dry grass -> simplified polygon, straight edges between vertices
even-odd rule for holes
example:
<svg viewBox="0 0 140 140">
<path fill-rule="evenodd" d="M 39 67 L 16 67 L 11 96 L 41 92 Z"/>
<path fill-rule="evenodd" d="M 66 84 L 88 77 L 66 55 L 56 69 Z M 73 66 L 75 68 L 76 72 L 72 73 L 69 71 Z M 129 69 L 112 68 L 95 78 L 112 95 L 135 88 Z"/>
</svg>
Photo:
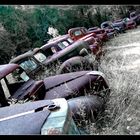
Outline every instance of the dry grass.
<svg viewBox="0 0 140 140">
<path fill-rule="evenodd" d="M 124 34 L 122 34 L 106 43 L 105 49 L 107 50 L 107 51 L 104 57 L 102 57 L 100 68 L 101 71 L 106 74 L 110 84 L 110 87 L 111 91 L 109 99 L 106 104 L 106 108 L 104 112 L 100 115 L 98 117 L 97 121 L 94 123 L 89 125 L 91 135 L 93 134 L 97 135 L 101 134 L 102 135 L 130 135 L 128 134 L 135 135 L 140 134 L 140 125 L 139 121 L 140 111 L 139 107 L 140 99 L 139 101 L 140 95 L 140 77 L 139 73 L 140 69 L 139 64 L 135 65 L 133 65 L 135 61 L 140 61 L 140 51 L 132 51 L 137 48 L 135 47 L 137 46 L 131 46 L 131 43 L 135 43 L 137 41 L 140 47 L 140 41 L 138 40 L 140 32 L 139 31 L 140 28 L 132 30 L 131 30 Z M 119 46 L 126 45 L 127 45 L 130 44 L 130 49 L 126 48 L 120 49 Z M 118 46 L 118 49 L 107 49 L 108 45 L 109 46 L 113 48 L 114 46 Z"/>
</svg>

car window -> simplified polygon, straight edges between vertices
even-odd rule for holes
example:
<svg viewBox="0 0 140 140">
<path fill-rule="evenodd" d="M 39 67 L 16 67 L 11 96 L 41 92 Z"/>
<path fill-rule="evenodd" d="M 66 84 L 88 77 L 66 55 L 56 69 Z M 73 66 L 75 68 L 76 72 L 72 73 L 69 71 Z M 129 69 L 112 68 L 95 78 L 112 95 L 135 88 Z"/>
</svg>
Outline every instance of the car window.
<svg viewBox="0 0 140 140">
<path fill-rule="evenodd" d="M 66 46 L 61 42 L 57 44 L 59 45 L 57 46 L 59 46 L 62 51 L 64 49 L 68 46 Z"/>
<path fill-rule="evenodd" d="M 26 73 L 24 72 L 23 71 L 20 75 L 20 76 L 24 81 L 28 81 L 30 79 Z"/>
<path fill-rule="evenodd" d="M 105 28 L 109 26 L 107 23 L 106 23 L 102 25 L 104 29 Z"/>
<path fill-rule="evenodd" d="M 37 66 L 36 62 L 32 59 L 29 59 L 25 61 L 20 64 L 19 65 L 26 71 L 31 71 L 37 68 Z"/>
<path fill-rule="evenodd" d="M 34 57 L 40 62 L 42 62 L 46 60 L 46 57 L 43 53 L 39 52 L 35 54 Z"/>
<path fill-rule="evenodd" d="M 73 43 L 73 40 L 70 38 L 66 39 L 69 41 L 67 42 Z"/>
<path fill-rule="evenodd" d="M 74 34 L 76 36 L 78 36 L 82 34 L 83 33 L 79 30 L 77 31 L 75 31 Z"/>
<path fill-rule="evenodd" d="M 66 47 L 70 45 L 68 42 L 64 41 L 62 42 Z"/>
</svg>

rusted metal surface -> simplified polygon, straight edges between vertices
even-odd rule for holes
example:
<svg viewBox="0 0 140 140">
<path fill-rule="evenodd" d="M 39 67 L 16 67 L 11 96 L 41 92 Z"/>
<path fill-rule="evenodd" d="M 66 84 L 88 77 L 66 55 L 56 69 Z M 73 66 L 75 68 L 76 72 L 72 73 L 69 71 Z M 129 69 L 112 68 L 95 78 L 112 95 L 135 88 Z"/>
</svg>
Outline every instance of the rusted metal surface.
<svg viewBox="0 0 140 140">
<path fill-rule="evenodd" d="M 97 114 L 102 111 L 103 111 L 104 101 L 104 99 L 96 95 L 91 95 L 89 96 L 82 96 L 74 98 L 68 100 L 68 104 L 69 104 L 72 115 L 73 118 L 75 122 L 80 124 L 80 123 L 84 125 L 85 122 L 86 124 L 86 120 L 87 120 L 91 122 L 95 122 L 96 120 Z"/>
<path fill-rule="evenodd" d="M 58 71 L 58 74 L 66 73 L 70 72 L 74 72 L 77 71 L 78 68 L 78 71 L 81 70 L 85 69 L 83 70 L 89 70 L 91 68 L 90 65 L 89 61 L 84 57 L 76 56 L 74 57 L 73 57 L 65 61 L 60 67 Z"/>
<path fill-rule="evenodd" d="M 86 74 L 90 71 L 82 71 L 80 72 L 76 72 L 70 73 L 54 76 L 44 79 L 44 83 L 46 88 L 46 92 L 45 99 L 63 98 L 69 99 L 73 97 L 77 97 L 83 95 L 85 95 L 85 90 L 88 89 L 95 87 L 95 92 L 102 91 L 103 89 L 107 89 L 109 88 L 107 83 L 105 79 L 99 74 Z M 55 78 L 55 83 L 54 81 Z M 47 84 L 48 83 L 50 84 Z"/>
<path fill-rule="evenodd" d="M 5 120 L 1 121 L 0 124 L 0 134 L 3 135 L 21 135 L 36 134 L 40 134 L 40 132 L 41 128 L 44 123 L 44 122 L 48 117 L 50 113 L 50 111 L 48 110 L 43 111 L 43 109 L 41 110 L 38 109 L 43 106 L 49 106 L 47 105 L 54 103 L 51 101 L 44 100 L 44 101 L 31 102 L 24 104 L 19 105 L 15 105 L 8 107 L 0 108 L 0 115 L 1 113 L 0 120 L 1 120 L 5 118 Z M 26 113 L 30 111 L 32 113 Z M 26 114 L 24 115 L 23 113 L 25 112 Z M 18 115 L 21 114 L 20 116 Z M 11 116 L 11 120 L 10 118 Z"/>
<path fill-rule="evenodd" d="M 132 29 L 137 27 L 136 22 L 133 20 L 128 18 L 124 18 L 123 20 L 126 25 L 126 29 Z"/>
<path fill-rule="evenodd" d="M 21 61 L 24 61 L 26 58 L 31 57 L 33 56 L 33 52 L 32 51 L 28 51 L 30 52 L 27 52 L 16 57 L 12 59 L 9 63 L 17 63 Z"/>
<path fill-rule="evenodd" d="M 98 27 L 91 27 L 93 28 L 89 28 L 88 31 L 91 32 L 96 33 L 96 36 L 100 38 L 103 42 L 108 41 L 108 39 L 109 39 L 105 30 Z"/>
<path fill-rule="evenodd" d="M 91 36 L 96 37 L 96 34 L 94 33 L 87 32 L 89 31 L 84 27 L 75 27 L 77 28 L 72 28 L 68 30 L 68 33 L 73 40 L 75 41 L 83 37 L 86 37 L 86 38 L 89 37 Z M 76 36 L 75 33 L 76 32 L 79 31 L 80 33 L 81 34 Z M 84 38 L 82 38 L 84 39 L 86 39 Z M 89 34 L 90 34 L 90 35 L 89 36 Z"/>
<path fill-rule="evenodd" d="M 55 46 L 53 47 L 57 46 L 58 43 L 66 40 L 70 37 L 69 36 L 67 33 L 66 35 L 64 35 L 54 39 L 46 44 L 40 47 L 41 49 L 45 50 L 53 46 Z"/>
<path fill-rule="evenodd" d="M 81 49 L 86 48 L 88 51 L 89 47 L 88 44 L 85 42 L 81 40 L 82 41 L 78 41 L 74 43 L 66 48 L 56 53 L 51 56 L 50 57 L 50 58 L 43 62 L 45 65 L 46 65 L 54 61 L 54 62 L 58 60 L 61 60 L 59 61 L 63 62 L 70 58 L 74 56 L 78 56 L 81 54 L 79 54 Z M 45 51 L 47 51 L 47 48 L 46 50 L 42 49 Z"/>
<path fill-rule="evenodd" d="M 0 65 L 0 79 L 1 79 L 13 71 L 17 68 L 20 67 L 16 64 L 7 64 L 9 65 L 6 64 L 4 65 Z"/>
<path fill-rule="evenodd" d="M 136 22 L 137 26 L 138 25 L 140 24 L 140 13 L 136 11 L 132 12 L 130 14 L 130 19 L 131 19 Z"/>
</svg>

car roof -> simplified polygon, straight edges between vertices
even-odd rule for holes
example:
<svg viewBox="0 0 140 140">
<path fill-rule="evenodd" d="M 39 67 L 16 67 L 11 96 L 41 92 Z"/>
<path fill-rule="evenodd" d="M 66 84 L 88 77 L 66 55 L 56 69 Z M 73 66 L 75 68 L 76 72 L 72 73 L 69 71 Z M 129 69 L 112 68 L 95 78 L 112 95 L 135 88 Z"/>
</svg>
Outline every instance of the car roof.
<svg viewBox="0 0 140 140">
<path fill-rule="evenodd" d="M 52 46 L 56 46 L 58 44 L 56 43 L 60 43 L 59 42 L 64 40 L 65 41 L 68 37 L 69 39 L 69 35 L 67 34 L 56 38 L 55 38 L 51 41 L 40 47 L 41 49 L 44 48 L 46 49 L 52 47 Z"/>
<path fill-rule="evenodd" d="M 12 59 L 9 63 L 16 63 L 22 59 L 29 57 L 31 57 L 32 56 L 34 52 L 30 50 L 30 51 L 27 52 L 16 57 Z"/>
<path fill-rule="evenodd" d="M 88 29 L 85 27 L 74 27 L 76 28 L 72 28 L 68 30 L 68 33 L 72 31 L 74 31 L 80 29 Z"/>
<path fill-rule="evenodd" d="M 3 64 L 5 65 L 0 65 L 0 79 L 1 79 L 13 71 L 20 66 L 17 64 Z"/>
</svg>

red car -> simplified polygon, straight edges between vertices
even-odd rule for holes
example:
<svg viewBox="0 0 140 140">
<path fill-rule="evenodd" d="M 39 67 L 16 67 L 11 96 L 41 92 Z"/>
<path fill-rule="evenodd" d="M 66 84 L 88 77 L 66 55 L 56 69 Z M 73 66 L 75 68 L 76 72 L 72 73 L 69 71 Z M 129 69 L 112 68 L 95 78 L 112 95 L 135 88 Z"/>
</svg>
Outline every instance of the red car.
<svg viewBox="0 0 140 140">
<path fill-rule="evenodd" d="M 75 41 L 80 39 L 84 40 L 90 37 L 93 37 L 94 38 L 94 42 L 91 43 L 93 43 L 93 46 L 95 41 L 96 42 L 100 45 L 102 45 L 102 40 L 96 35 L 97 34 L 93 32 L 89 32 L 85 27 L 75 27 L 77 28 L 72 28 L 68 30 L 68 33 L 71 38 L 71 39 Z M 92 44 L 88 44 L 91 45 L 92 45 Z"/>
<path fill-rule="evenodd" d="M 96 27 L 89 28 L 88 31 L 91 32 L 95 33 L 97 37 L 98 37 L 104 42 L 109 40 L 107 39 L 109 39 L 105 30 L 100 28 L 96 26 Z"/>
</svg>

